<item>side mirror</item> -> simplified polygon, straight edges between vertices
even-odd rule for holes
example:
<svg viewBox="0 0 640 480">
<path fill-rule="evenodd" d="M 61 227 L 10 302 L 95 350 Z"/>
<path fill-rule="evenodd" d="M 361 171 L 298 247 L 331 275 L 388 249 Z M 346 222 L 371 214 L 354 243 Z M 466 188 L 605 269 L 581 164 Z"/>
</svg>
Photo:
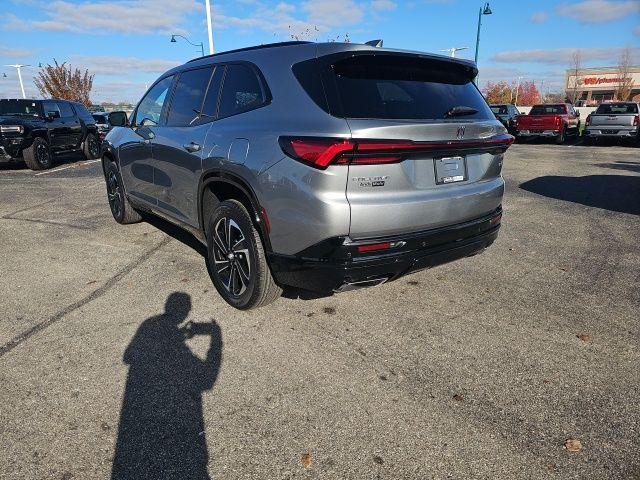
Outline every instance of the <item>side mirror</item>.
<svg viewBox="0 0 640 480">
<path fill-rule="evenodd" d="M 122 127 L 127 126 L 128 120 L 126 112 L 122 111 L 115 111 L 109 113 L 108 118 L 109 124 L 112 126 L 118 126 Z"/>
</svg>

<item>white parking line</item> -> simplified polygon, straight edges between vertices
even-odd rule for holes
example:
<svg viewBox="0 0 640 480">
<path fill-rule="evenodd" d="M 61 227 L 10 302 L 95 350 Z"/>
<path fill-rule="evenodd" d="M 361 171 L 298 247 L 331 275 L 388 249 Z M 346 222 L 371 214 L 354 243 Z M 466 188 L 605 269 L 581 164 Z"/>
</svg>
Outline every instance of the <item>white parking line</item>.
<svg viewBox="0 0 640 480">
<path fill-rule="evenodd" d="M 99 162 L 102 160 L 100 159 L 93 159 L 95 160 L 91 160 L 79 163 L 67 165 L 65 166 L 50 170 L 42 171 L 44 172 L 35 173 L 36 176 L 58 172 L 63 170 L 71 168 L 75 168 L 93 163 Z"/>
</svg>

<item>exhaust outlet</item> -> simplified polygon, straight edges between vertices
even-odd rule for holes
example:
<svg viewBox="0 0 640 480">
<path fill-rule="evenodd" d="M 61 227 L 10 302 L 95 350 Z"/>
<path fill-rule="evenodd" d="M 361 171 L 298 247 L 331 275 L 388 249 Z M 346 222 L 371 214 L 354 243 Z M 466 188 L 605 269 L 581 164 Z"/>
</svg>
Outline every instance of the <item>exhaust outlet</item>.
<svg viewBox="0 0 640 480">
<path fill-rule="evenodd" d="M 372 287 L 380 285 L 384 283 L 388 280 L 388 277 L 383 277 L 379 278 L 353 282 L 349 282 L 345 283 L 334 291 L 338 293 L 354 290 L 362 288 Z"/>
</svg>

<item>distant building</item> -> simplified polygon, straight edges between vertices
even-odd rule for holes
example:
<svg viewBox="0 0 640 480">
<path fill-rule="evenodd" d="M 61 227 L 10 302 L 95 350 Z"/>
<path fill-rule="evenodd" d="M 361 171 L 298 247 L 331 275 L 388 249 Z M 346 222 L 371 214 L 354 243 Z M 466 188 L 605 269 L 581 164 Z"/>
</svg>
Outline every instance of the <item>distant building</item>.
<svg viewBox="0 0 640 480">
<path fill-rule="evenodd" d="M 605 68 L 587 68 L 578 70 L 577 79 L 573 69 L 566 71 L 566 90 L 568 98 L 572 98 L 575 86 L 577 81 L 578 97 L 577 105 L 582 106 L 597 105 L 605 101 L 617 100 L 615 97 L 615 90 L 620 84 L 620 76 L 617 67 L 609 67 Z M 635 101 L 640 101 L 640 66 L 630 67 L 630 73 L 633 80 L 632 97 Z"/>
</svg>

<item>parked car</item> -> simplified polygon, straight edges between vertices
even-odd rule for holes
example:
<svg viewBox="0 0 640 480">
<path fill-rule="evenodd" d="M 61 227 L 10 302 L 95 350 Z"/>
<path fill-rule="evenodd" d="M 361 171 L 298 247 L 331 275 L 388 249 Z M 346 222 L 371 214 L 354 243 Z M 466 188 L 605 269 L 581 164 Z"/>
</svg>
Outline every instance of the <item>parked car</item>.
<svg viewBox="0 0 640 480">
<path fill-rule="evenodd" d="M 569 135 L 577 137 L 580 131 L 580 115 L 569 102 L 561 104 L 544 104 L 534 105 L 527 115 L 520 115 L 517 119 L 516 123 L 517 137 L 520 140 L 539 137 L 554 138 L 557 144 L 563 144 Z"/>
<path fill-rule="evenodd" d="M 242 310 L 267 304 L 279 296 L 284 285 L 322 292 L 342 291 L 381 284 L 412 272 L 479 253 L 496 239 L 500 225 L 504 182 L 501 176 L 503 155 L 514 139 L 497 120 L 473 82 L 477 72 L 475 65 L 467 60 L 353 44 L 289 42 L 242 49 L 198 58 L 166 72 L 152 86 L 134 110 L 129 125 L 112 129 L 105 138 L 103 161 L 109 203 L 115 220 L 122 224 L 141 221 L 140 211 L 159 215 L 189 231 L 207 245 L 209 271 L 215 288 L 229 304 Z"/>
<path fill-rule="evenodd" d="M 95 121 L 84 105 L 64 100 L 55 100 L 0 99 L 0 162 L 13 162 L 22 158 L 30 169 L 35 170 L 46 169 L 52 167 L 54 155 L 65 152 L 82 151 L 86 159 L 100 158 L 100 145 Z"/>
<path fill-rule="evenodd" d="M 116 123 L 119 124 L 127 122 L 127 117 L 126 112 L 122 111 L 115 111 L 110 113 L 104 112 L 94 112 L 92 115 L 96 123 L 100 140 L 103 140 L 108 132 L 112 129 L 112 125 L 110 122 L 110 118 L 117 117 Z M 123 115 L 124 119 L 120 119 Z"/>
<path fill-rule="evenodd" d="M 517 119 L 521 114 L 515 105 L 509 104 L 491 104 L 490 106 L 491 110 L 499 121 L 507 128 L 508 132 L 514 135 L 516 134 L 516 123 Z"/>
<path fill-rule="evenodd" d="M 597 141 L 601 138 L 611 138 L 635 141 L 637 145 L 640 145 L 640 104 L 632 102 L 616 102 L 612 103 L 604 103 L 598 106 L 595 112 L 591 113 L 587 118 L 585 124 L 584 137 L 585 143 L 593 143 Z"/>
</svg>

